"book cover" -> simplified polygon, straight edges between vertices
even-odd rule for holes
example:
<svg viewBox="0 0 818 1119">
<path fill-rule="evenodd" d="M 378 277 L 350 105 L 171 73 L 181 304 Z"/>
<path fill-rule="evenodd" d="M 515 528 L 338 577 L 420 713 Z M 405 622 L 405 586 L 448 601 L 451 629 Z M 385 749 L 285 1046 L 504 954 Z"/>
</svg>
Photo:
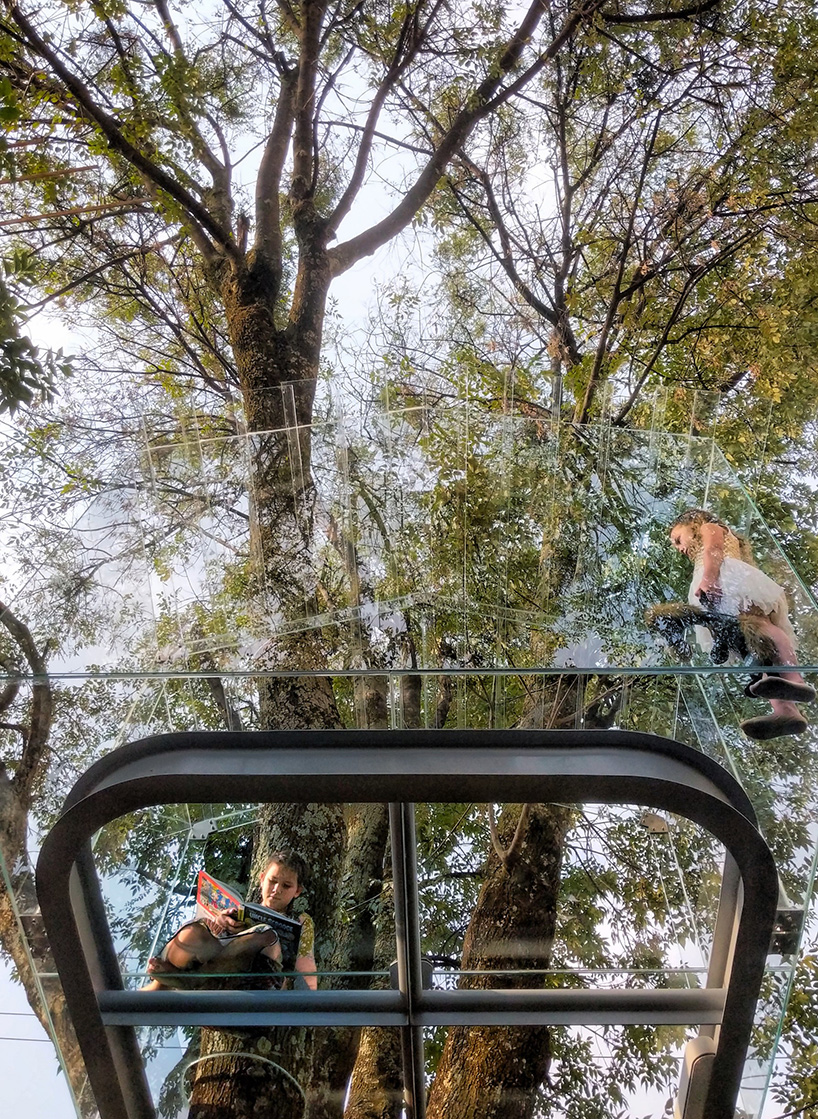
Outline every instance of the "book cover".
<svg viewBox="0 0 818 1119">
<path fill-rule="evenodd" d="M 198 874 L 196 901 L 196 910 L 195 917 L 207 919 L 212 918 L 225 911 L 235 909 L 239 912 L 238 919 L 242 921 L 243 900 L 240 895 L 225 884 L 212 877 L 206 871 L 202 870 Z"/>
<path fill-rule="evenodd" d="M 282 958 L 285 970 L 292 970 L 297 955 L 302 926 L 299 920 L 259 904 L 245 902 L 237 891 L 201 870 L 198 877 L 196 901 L 196 918 L 210 919 L 227 910 L 237 910 L 237 918 L 249 926 L 262 923 L 271 926 L 278 934 L 282 949 Z"/>
</svg>

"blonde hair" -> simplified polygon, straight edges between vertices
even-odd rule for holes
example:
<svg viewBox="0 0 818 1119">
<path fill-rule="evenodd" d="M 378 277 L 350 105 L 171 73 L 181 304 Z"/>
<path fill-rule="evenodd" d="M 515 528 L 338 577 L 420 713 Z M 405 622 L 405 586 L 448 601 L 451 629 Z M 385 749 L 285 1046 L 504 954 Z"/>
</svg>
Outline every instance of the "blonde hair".
<svg viewBox="0 0 818 1119">
<path fill-rule="evenodd" d="M 692 507 L 682 512 L 671 524 L 668 530 L 670 534 L 675 527 L 689 526 L 697 530 L 704 524 L 715 524 L 734 536 L 739 541 L 739 554 L 742 561 L 751 565 L 755 566 L 755 561 L 750 543 L 744 535 L 738 533 L 716 515 L 704 509 Z"/>
</svg>

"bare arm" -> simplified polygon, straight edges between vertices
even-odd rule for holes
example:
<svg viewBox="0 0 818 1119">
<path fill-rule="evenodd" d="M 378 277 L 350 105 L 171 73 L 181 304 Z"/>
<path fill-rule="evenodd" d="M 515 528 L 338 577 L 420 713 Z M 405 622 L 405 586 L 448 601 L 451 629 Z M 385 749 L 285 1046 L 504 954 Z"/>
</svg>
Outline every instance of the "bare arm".
<svg viewBox="0 0 818 1119">
<path fill-rule="evenodd" d="M 310 989 L 317 990 L 318 984 L 317 975 L 313 974 L 316 970 L 316 962 L 314 954 L 314 926 L 311 918 L 304 914 L 299 917 L 302 924 L 302 934 L 299 954 L 295 962 L 295 970 L 303 975 L 304 981 Z"/>
<path fill-rule="evenodd" d="M 714 523 L 704 523 L 699 529 L 702 541 L 702 549 L 703 567 L 701 580 L 695 592 L 698 597 L 703 593 L 717 597 L 721 594 L 720 577 L 720 572 L 724 556 L 724 543 L 727 533 L 723 527 Z"/>
<path fill-rule="evenodd" d="M 318 983 L 317 979 L 317 975 L 313 974 L 316 970 L 316 961 L 314 955 L 299 955 L 296 960 L 295 965 L 295 970 L 303 974 L 305 982 L 310 989 L 317 990 Z"/>
</svg>

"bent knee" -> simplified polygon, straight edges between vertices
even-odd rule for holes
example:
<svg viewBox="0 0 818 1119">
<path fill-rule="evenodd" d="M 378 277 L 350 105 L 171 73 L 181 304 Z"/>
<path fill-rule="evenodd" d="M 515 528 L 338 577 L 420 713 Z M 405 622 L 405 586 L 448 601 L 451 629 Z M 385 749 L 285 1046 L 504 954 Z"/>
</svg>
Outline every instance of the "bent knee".
<svg viewBox="0 0 818 1119">
<path fill-rule="evenodd" d="M 173 939 L 176 943 L 180 944 L 187 948 L 196 948 L 202 945 L 208 944 L 216 939 L 207 928 L 200 924 L 196 923 L 182 927 Z"/>
</svg>

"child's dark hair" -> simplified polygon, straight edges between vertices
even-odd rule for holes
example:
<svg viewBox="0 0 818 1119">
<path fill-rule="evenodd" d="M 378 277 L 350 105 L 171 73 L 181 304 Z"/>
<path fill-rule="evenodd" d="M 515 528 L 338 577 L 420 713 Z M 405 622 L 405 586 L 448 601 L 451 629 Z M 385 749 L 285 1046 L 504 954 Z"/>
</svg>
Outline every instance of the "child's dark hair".
<svg viewBox="0 0 818 1119">
<path fill-rule="evenodd" d="M 265 863 L 262 875 L 266 874 L 272 864 L 276 863 L 288 869 L 296 874 L 299 886 L 304 888 L 308 875 L 307 867 L 304 859 L 296 852 L 288 847 L 271 853 Z"/>
</svg>

